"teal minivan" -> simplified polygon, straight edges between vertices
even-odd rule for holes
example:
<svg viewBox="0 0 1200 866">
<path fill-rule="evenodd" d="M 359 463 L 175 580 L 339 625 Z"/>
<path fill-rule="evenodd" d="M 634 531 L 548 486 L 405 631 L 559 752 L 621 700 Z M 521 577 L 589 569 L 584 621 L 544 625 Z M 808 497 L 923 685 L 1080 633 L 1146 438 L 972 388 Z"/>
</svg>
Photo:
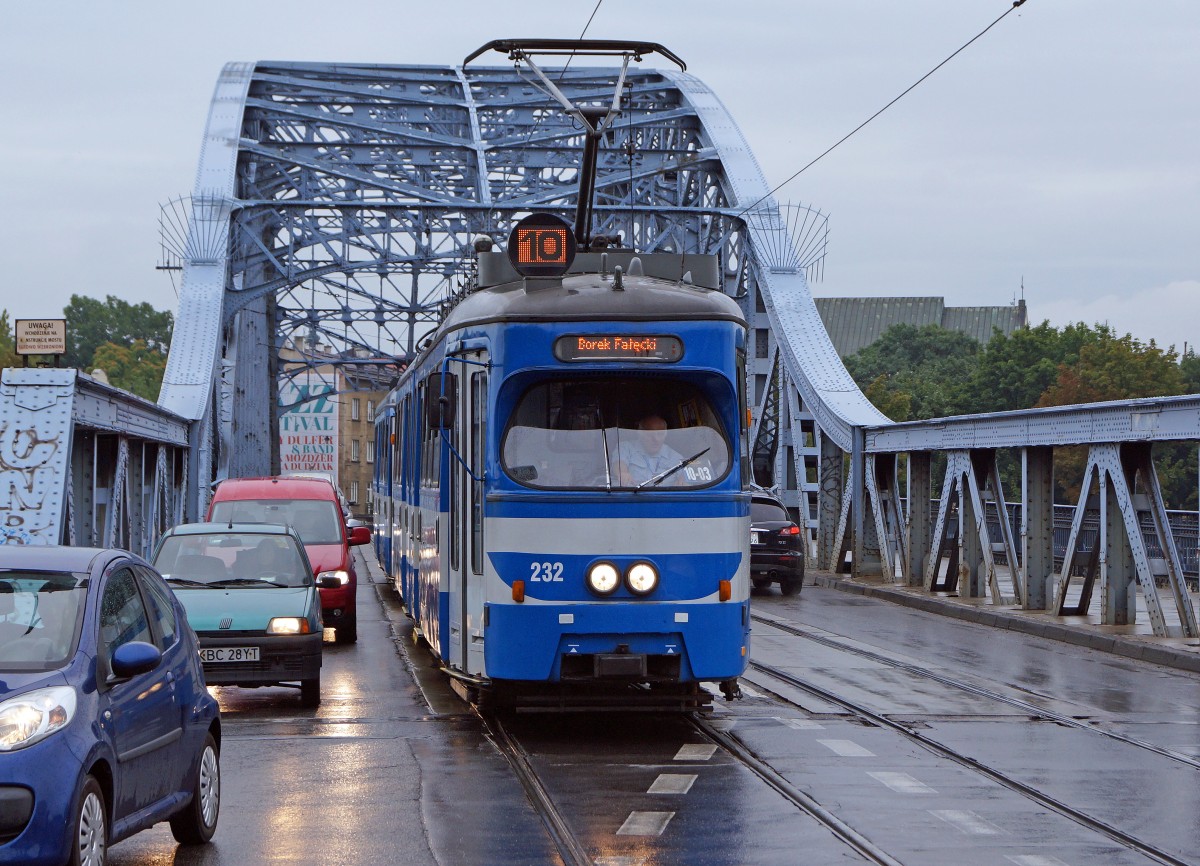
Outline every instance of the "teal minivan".
<svg viewBox="0 0 1200 866">
<path fill-rule="evenodd" d="M 162 535 L 152 560 L 186 610 L 188 620 L 199 639 L 200 657 L 207 684 L 251 687 L 298 684 L 303 705 L 316 706 L 320 704 L 323 628 L 320 599 L 309 561 L 299 536 L 289 527 L 267 524 L 199 523 L 179 525 Z"/>
</svg>

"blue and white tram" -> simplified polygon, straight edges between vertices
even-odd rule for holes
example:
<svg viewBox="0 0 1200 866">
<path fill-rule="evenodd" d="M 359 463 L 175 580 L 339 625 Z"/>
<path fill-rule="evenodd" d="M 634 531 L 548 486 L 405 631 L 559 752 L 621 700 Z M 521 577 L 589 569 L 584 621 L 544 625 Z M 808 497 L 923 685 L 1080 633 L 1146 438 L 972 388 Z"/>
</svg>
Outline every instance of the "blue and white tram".
<svg viewBox="0 0 1200 866">
<path fill-rule="evenodd" d="M 695 706 L 708 700 L 699 683 L 716 682 L 732 698 L 749 653 L 749 477 L 744 387 L 746 323 L 736 302 L 718 290 L 714 257 L 581 253 L 560 277 L 520 276 L 501 253 L 480 254 L 479 288 L 454 308 L 399 380 L 376 416 L 377 551 L 425 641 L 455 679 L 530 704 Z M 524 222 L 563 224 L 543 214 Z"/>
</svg>

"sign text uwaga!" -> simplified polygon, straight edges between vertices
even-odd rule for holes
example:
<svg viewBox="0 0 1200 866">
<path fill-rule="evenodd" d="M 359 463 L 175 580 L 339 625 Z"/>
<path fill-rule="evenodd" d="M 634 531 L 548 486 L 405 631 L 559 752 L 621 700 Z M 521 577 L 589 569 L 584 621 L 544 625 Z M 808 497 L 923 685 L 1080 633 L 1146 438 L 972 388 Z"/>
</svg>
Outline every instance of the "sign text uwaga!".
<svg viewBox="0 0 1200 866">
<path fill-rule="evenodd" d="M 17 319 L 14 324 L 16 351 L 20 355 L 60 355 L 66 353 L 66 319 L 40 320 Z"/>
<path fill-rule="evenodd" d="M 554 351 L 557 358 L 562 361 L 607 360 L 637 360 L 667 362 L 675 362 L 681 359 L 683 351 L 682 341 L 678 337 L 663 335 L 594 334 L 574 334 L 561 337 L 555 342 Z"/>
</svg>

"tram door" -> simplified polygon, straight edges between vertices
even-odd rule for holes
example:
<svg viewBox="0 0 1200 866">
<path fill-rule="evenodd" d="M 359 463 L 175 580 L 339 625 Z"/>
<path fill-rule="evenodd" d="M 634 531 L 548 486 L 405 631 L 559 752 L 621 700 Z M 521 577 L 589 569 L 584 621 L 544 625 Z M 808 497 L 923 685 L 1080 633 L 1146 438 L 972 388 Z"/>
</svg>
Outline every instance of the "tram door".
<svg viewBox="0 0 1200 866">
<path fill-rule="evenodd" d="M 450 523 L 451 629 L 451 665 L 472 674 L 484 674 L 483 631 L 484 591 L 483 587 L 484 555 L 483 538 L 484 480 L 487 433 L 488 387 L 487 352 L 480 350 L 464 354 L 458 389 L 458 403 L 452 441 L 461 459 L 452 458 Z"/>
</svg>

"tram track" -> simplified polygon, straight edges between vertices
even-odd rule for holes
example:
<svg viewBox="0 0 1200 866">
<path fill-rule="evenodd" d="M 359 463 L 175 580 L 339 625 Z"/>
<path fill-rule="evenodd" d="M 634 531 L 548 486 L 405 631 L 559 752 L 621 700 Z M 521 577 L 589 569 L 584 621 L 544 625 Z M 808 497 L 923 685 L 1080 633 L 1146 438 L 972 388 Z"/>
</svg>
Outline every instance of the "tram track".
<svg viewBox="0 0 1200 866">
<path fill-rule="evenodd" d="M 494 744 L 510 766 L 514 774 L 526 792 L 533 807 L 558 850 L 566 866 L 594 866 L 594 862 L 587 850 L 557 807 L 534 769 L 527 753 L 517 740 L 510 734 L 499 716 L 481 711 L 477 712 Z"/>
<path fill-rule="evenodd" d="M 736 737 L 715 727 L 708 719 L 695 715 L 690 718 L 695 729 L 725 750 L 731 757 L 753 773 L 787 800 L 831 831 L 836 836 L 870 862 L 883 866 L 902 866 L 902 863 L 839 818 L 810 795 L 794 786 L 768 764 L 760 759 Z"/>
<path fill-rule="evenodd" d="M 1192 862 L 1177 857 L 1043 792 L 993 767 L 987 765 L 901 723 L 778 668 L 751 660 L 750 667 L 796 690 L 804 692 L 843 709 L 863 721 L 892 731 L 919 745 L 928 751 L 985 777 L 1007 789 L 1021 795 L 1043 807 L 1073 821 L 1083 827 L 1106 837 L 1157 862 L 1171 866 L 1195 866 Z M 791 706 L 799 706 L 778 693 L 772 692 L 773 698 Z"/>
<path fill-rule="evenodd" d="M 849 645 L 834 639 L 814 634 L 792 624 L 751 613 L 751 619 L 786 633 L 832 649 L 861 657 L 897 670 L 921 677 L 975 696 L 985 698 L 1020 710 L 1035 719 L 1050 721 L 1062 726 L 1087 731 L 1155 754 L 1199 770 L 1200 760 L 1129 735 L 1107 730 L 1091 722 L 1043 708 L 1023 700 L 959 680 L 918 665 L 900 661 L 864 648 Z"/>
</svg>

